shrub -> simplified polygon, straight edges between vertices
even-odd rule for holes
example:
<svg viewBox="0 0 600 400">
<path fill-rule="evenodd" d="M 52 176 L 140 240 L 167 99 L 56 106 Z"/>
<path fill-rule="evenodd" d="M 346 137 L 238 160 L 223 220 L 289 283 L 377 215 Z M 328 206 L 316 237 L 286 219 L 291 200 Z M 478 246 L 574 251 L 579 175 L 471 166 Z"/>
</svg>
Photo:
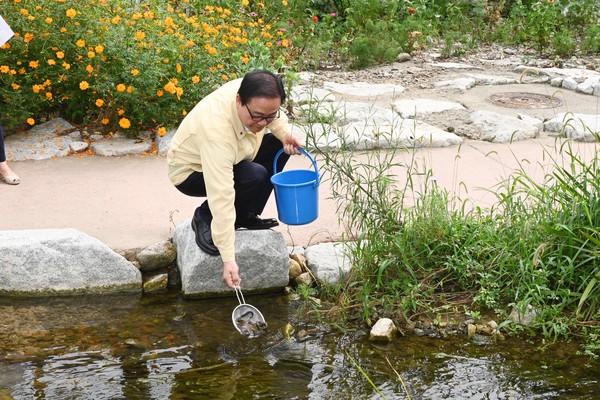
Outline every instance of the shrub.
<svg viewBox="0 0 600 400">
<path fill-rule="evenodd" d="M 262 2 L 250 7 L 248 0 L 223 2 L 221 6 L 206 5 L 203 1 L 134 2 L 123 0 L 96 0 L 73 2 L 45 0 L 26 2 L 0 0 L 5 18 L 17 35 L 3 47 L 0 68 L 0 107 L 11 112 L 2 113 L 8 128 L 22 127 L 28 118 L 30 122 L 55 115 L 105 131 L 135 132 L 144 129 L 175 125 L 198 100 L 224 82 L 241 76 L 249 69 L 260 67 L 273 69 L 285 62 L 289 40 L 286 35 L 282 17 L 266 23 L 284 11 L 283 2 L 265 6 Z"/>
</svg>

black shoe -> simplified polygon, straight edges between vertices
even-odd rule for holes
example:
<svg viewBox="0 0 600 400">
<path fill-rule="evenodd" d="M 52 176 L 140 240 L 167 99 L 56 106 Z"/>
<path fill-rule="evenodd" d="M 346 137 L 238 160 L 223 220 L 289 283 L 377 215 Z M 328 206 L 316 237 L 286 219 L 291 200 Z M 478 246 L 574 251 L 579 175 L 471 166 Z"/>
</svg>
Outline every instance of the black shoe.
<svg viewBox="0 0 600 400">
<path fill-rule="evenodd" d="M 262 219 L 256 214 L 249 213 L 247 220 L 239 223 L 236 223 L 235 226 L 236 229 L 241 229 L 256 230 L 269 229 L 278 226 L 279 224 L 277 220 L 273 218 Z"/>
<path fill-rule="evenodd" d="M 192 218 L 191 227 L 195 234 L 195 240 L 199 248 L 209 255 L 215 256 L 220 254 L 218 250 L 213 241 L 211 232 L 210 225 L 201 219 L 197 221 L 195 218 Z"/>
</svg>

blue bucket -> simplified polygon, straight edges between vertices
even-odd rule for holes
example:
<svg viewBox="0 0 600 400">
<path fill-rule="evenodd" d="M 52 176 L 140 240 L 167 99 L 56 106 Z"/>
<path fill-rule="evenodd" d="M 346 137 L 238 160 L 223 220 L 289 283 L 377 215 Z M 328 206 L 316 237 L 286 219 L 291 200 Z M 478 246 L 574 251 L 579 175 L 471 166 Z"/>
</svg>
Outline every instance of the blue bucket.
<svg viewBox="0 0 600 400">
<path fill-rule="evenodd" d="M 284 150 L 280 150 L 275 156 L 273 169 L 275 173 L 271 178 L 274 189 L 279 221 L 289 225 L 302 225 L 307 224 L 315 220 L 318 216 L 318 197 L 319 175 L 315 159 L 303 149 L 298 149 L 303 153 L 312 161 L 314 170 L 294 170 L 284 171 L 277 173 L 277 160 Z"/>
</svg>

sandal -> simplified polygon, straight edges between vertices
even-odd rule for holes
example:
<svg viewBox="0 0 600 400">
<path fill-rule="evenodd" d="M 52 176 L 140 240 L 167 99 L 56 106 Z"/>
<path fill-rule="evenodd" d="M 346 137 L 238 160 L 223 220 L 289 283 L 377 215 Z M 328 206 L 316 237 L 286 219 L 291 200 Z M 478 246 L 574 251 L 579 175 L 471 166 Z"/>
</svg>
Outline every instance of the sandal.
<svg viewBox="0 0 600 400">
<path fill-rule="evenodd" d="M 8 169 L 8 171 L 4 173 L 0 172 L 0 179 L 4 181 L 6 184 L 13 185 L 17 185 L 21 183 L 21 180 L 18 175 L 15 174 L 12 170 Z"/>
</svg>

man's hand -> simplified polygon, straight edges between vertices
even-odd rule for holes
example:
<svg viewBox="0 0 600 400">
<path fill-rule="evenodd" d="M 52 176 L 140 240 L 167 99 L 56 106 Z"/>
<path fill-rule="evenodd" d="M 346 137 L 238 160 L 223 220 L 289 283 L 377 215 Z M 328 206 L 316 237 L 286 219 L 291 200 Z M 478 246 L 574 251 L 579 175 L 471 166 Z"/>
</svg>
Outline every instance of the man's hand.
<svg viewBox="0 0 600 400">
<path fill-rule="evenodd" d="M 239 267 L 235 261 L 227 261 L 229 262 L 224 262 L 223 267 L 223 278 L 225 282 L 230 288 L 235 288 L 233 287 L 238 286 L 241 284 L 241 280 L 239 276 Z"/>
<path fill-rule="evenodd" d="M 290 133 L 290 134 L 286 135 L 282 142 L 283 144 L 283 148 L 285 153 L 291 155 L 296 154 L 300 154 L 300 153 L 297 149 L 302 147 L 302 145 L 300 141 L 294 135 Z"/>
</svg>

